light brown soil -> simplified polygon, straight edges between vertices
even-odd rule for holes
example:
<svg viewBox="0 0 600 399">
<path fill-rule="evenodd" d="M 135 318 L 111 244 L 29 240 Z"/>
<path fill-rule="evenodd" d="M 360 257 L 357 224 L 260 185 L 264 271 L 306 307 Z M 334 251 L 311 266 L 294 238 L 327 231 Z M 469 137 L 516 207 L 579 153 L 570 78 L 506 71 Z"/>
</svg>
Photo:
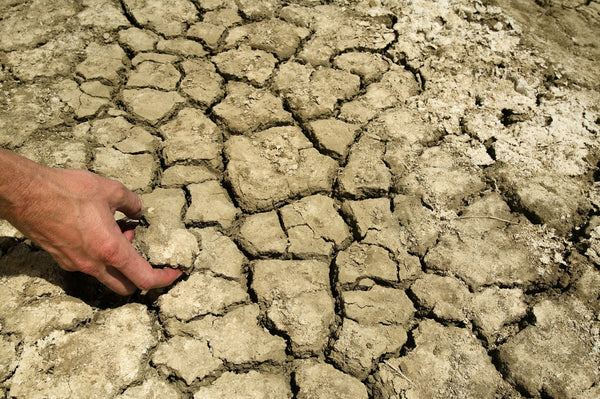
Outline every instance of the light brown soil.
<svg viewBox="0 0 600 399">
<path fill-rule="evenodd" d="M 595 398 L 600 396 L 600 82 L 600 2 L 583 0 L 297 1 L 263 0 L 10 0 L 0 3 L 0 145 L 49 166 L 86 169 L 120 180 L 141 195 L 146 212 L 134 246 L 154 265 L 183 268 L 185 277 L 168 288 L 120 299 L 86 276 L 67 273 L 6 223 L 0 227 L 0 395 L 12 398 L 522 398 Z"/>
</svg>

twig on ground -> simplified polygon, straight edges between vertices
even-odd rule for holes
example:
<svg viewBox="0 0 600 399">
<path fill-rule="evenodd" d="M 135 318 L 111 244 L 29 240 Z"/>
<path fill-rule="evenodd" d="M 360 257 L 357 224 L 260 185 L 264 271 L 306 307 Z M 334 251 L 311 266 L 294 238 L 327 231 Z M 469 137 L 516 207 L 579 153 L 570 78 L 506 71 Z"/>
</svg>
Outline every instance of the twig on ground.
<svg viewBox="0 0 600 399">
<path fill-rule="evenodd" d="M 391 364 L 386 360 L 384 360 L 383 363 L 387 366 L 395 373 L 407 381 L 415 388 L 417 388 L 416 384 L 415 384 L 399 369 Z"/>
<path fill-rule="evenodd" d="M 456 218 L 457 220 L 466 219 L 490 219 L 506 223 L 516 225 L 520 223 L 516 222 L 515 222 L 500 218 L 492 216 L 489 216 L 484 215 L 480 216 L 461 216 Z"/>
</svg>

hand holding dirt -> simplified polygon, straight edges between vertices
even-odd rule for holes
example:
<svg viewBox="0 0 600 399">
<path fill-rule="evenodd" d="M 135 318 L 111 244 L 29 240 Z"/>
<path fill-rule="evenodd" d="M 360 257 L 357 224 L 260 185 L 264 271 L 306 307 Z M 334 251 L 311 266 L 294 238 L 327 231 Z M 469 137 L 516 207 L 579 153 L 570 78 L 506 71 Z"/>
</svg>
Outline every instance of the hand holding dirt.
<svg viewBox="0 0 600 399">
<path fill-rule="evenodd" d="M 131 218 L 139 218 L 142 210 L 141 198 L 119 182 L 101 177 L 83 170 L 63 170 L 45 167 L 4 150 L 0 150 L 0 166 L 3 172 L 0 178 L 0 217 L 5 218 L 26 236 L 51 254 L 62 268 L 69 271 L 80 271 L 91 275 L 116 292 L 122 295 L 132 294 L 138 288 L 145 290 L 170 285 L 182 272 L 172 269 L 153 269 L 135 250 L 131 244 L 134 237 L 134 230 L 121 227 L 114 220 L 114 211 L 120 211 Z"/>
</svg>

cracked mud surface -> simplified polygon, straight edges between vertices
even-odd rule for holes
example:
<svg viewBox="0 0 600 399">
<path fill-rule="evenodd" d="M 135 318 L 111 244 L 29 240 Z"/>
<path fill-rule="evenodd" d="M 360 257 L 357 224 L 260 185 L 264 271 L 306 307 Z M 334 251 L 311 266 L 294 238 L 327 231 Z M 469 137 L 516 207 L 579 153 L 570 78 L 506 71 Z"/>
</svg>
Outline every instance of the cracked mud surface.
<svg viewBox="0 0 600 399">
<path fill-rule="evenodd" d="M 155 266 L 173 265 L 186 271 L 184 277 L 170 287 L 121 299 L 89 278 L 64 272 L 7 224 L 0 225 L 0 396 L 19 398 L 572 398 L 600 397 L 600 97 L 599 2 L 582 0 L 298 1 L 261 0 L 7 0 L 0 5 L 0 145 L 49 166 L 87 169 L 120 181 L 141 194 L 146 211 L 134 245 Z"/>
</svg>

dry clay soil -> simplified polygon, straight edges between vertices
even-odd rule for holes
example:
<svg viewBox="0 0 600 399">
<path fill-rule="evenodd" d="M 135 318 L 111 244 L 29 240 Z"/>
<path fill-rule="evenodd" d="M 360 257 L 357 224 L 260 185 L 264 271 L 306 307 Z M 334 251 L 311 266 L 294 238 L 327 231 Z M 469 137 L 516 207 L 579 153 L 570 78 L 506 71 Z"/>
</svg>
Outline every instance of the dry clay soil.
<svg viewBox="0 0 600 399">
<path fill-rule="evenodd" d="M 600 3 L 594 0 L 285 1 L 273 0 L 5 0 L 0 2 L 0 145 L 39 162 L 56 167 L 87 169 L 122 182 L 142 196 L 146 214 L 136 228 L 135 248 L 156 267 L 175 266 L 186 272 L 173 286 L 120 298 L 84 275 L 63 272 L 46 254 L 5 223 L 0 226 L 0 397 L 30 398 L 600 398 L 600 107 Z"/>
</svg>

